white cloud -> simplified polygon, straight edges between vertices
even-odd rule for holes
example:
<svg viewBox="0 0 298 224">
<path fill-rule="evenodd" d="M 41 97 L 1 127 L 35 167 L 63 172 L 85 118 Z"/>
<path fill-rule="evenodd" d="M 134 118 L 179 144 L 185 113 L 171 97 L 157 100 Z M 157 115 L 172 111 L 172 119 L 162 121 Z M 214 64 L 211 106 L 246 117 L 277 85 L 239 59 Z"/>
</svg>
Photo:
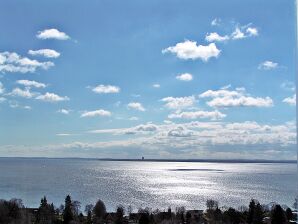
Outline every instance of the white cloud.
<svg viewBox="0 0 298 224">
<path fill-rule="evenodd" d="M 5 89 L 1 81 L 0 84 L 0 94 L 3 94 L 5 91 Z"/>
<path fill-rule="evenodd" d="M 38 69 L 42 69 L 46 70 L 55 65 L 53 62 L 40 62 L 36 60 L 32 60 L 26 57 L 22 57 L 17 54 L 18 53 L 12 52 L 0 52 L 0 72 L 15 72 L 26 73 L 30 72 L 33 73 Z"/>
<path fill-rule="evenodd" d="M 141 103 L 137 102 L 130 102 L 127 106 L 129 107 L 127 108 L 134 109 L 140 111 L 145 111 L 145 108 L 143 107 Z"/>
<path fill-rule="evenodd" d="M 213 90 L 209 90 L 199 95 L 200 98 L 212 98 L 212 100 L 208 101 L 207 104 L 208 105 L 212 107 L 237 107 L 241 106 L 252 107 L 269 107 L 273 106 L 273 100 L 269 97 L 262 98 L 260 97 L 253 97 L 247 94 L 244 88 L 237 88 L 234 90 L 222 89 L 214 91 Z"/>
<path fill-rule="evenodd" d="M 92 90 L 93 92 L 101 94 L 115 93 L 119 93 L 120 92 L 120 88 L 116 86 L 110 85 L 99 85 L 95 87 Z"/>
<path fill-rule="evenodd" d="M 233 40 L 242 39 L 246 38 L 246 36 L 241 30 L 239 27 L 236 27 L 235 30 L 231 35 L 231 37 Z"/>
<path fill-rule="evenodd" d="M 294 83 L 286 80 L 287 81 L 285 81 L 281 84 L 281 88 L 285 89 L 283 90 L 291 91 L 295 91 L 296 88 Z"/>
<path fill-rule="evenodd" d="M 238 92 L 240 91 L 233 90 L 235 91 L 229 90 L 228 91 L 229 86 L 225 86 L 225 89 L 222 89 L 222 88 L 218 90 L 208 90 L 199 95 L 200 98 L 204 98 L 211 97 L 209 98 L 226 97 L 237 97 L 241 95 L 242 94 Z"/>
<path fill-rule="evenodd" d="M 158 126 L 154 124 L 150 123 L 146 123 L 148 124 L 142 124 L 132 127 L 128 128 L 110 129 L 105 129 L 95 130 L 89 131 L 89 133 L 104 134 L 110 134 L 108 133 L 115 135 L 133 135 L 146 134 L 150 134 L 157 131 L 158 130 Z"/>
<path fill-rule="evenodd" d="M 155 88 L 160 88 L 160 84 L 156 83 L 157 84 L 153 84 L 152 87 Z"/>
<path fill-rule="evenodd" d="M 54 93 L 51 93 L 47 92 L 43 95 L 40 95 L 36 97 L 36 99 L 47 102 L 53 102 L 66 101 L 70 99 L 66 96 L 63 97 L 58 95 Z"/>
<path fill-rule="evenodd" d="M 247 147 L 247 150 L 259 149 L 263 153 L 266 148 L 272 149 L 272 146 L 277 147 L 281 149 L 290 145 L 295 146 L 296 142 L 296 133 L 295 122 L 288 122 L 284 124 L 276 125 L 262 124 L 252 121 L 247 121 L 238 123 L 224 122 L 201 122 L 195 121 L 194 122 L 175 124 L 176 123 L 170 123 L 158 125 L 150 123 L 129 128 L 109 129 L 96 130 L 90 131 L 90 133 L 119 135 L 136 134 L 144 134 L 148 136 L 131 140 L 104 142 L 106 143 L 97 143 L 101 147 L 112 147 L 118 144 L 121 148 L 134 146 L 138 148 L 154 149 L 159 150 L 167 148 L 168 149 L 192 149 L 196 150 L 205 149 L 223 148 L 225 150 L 234 146 L 234 150 L 238 151 L 240 147 Z"/>
<path fill-rule="evenodd" d="M 244 39 L 244 38 L 258 36 L 258 29 L 250 26 L 252 24 L 247 24 L 249 25 L 241 26 L 236 26 L 234 31 L 229 35 L 226 35 L 222 36 L 215 32 L 209 33 L 206 34 L 205 40 L 209 42 L 220 42 L 227 41 L 231 39 L 233 40 Z"/>
<path fill-rule="evenodd" d="M 21 109 L 30 110 L 33 109 L 29 106 L 28 105 L 24 106 L 20 105 L 17 101 L 9 101 L 9 106 L 12 108 L 17 109 Z"/>
<path fill-rule="evenodd" d="M 6 101 L 6 98 L 4 97 L 0 97 L 0 103 L 4 103 L 2 102 Z"/>
<path fill-rule="evenodd" d="M 21 89 L 19 88 L 15 88 L 9 93 L 8 94 L 8 95 L 13 96 L 27 98 L 31 98 L 37 95 L 35 94 L 37 93 L 34 93 L 30 92 L 30 88 Z"/>
<path fill-rule="evenodd" d="M 216 110 L 217 111 L 187 111 L 170 114 L 168 117 L 170 119 L 177 119 L 175 118 L 184 119 L 194 119 L 205 118 L 213 120 L 219 120 L 226 117 L 226 115 Z"/>
<path fill-rule="evenodd" d="M 205 38 L 206 41 L 211 42 L 221 42 L 229 40 L 229 36 L 225 35 L 226 36 L 221 36 L 217 33 L 215 32 L 213 32 L 209 34 L 208 32 Z"/>
<path fill-rule="evenodd" d="M 56 29 L 46 29 L 42 31 L 38 31 L 38 34 L 36 36 L 37 38 L 42 39 L 52 39 L 63 40 L 67 40 L 71 38 L 67 35 L 67 34 Z"/>
<path fill-rule="evenodd" d="M 185 97 L 166 97 L 160 100 L 163 102 L 166 102 L 165 107 L 166 107 L 170 109 L 181 109 L 193 106 L 195 102 L 195 97 L 193 96 L 189 96 Z"/>
<path fill-rule="evenodd" d="M 99 110 L 91 111 L 87 111 L 81 114 L 81 117 L 92 117 L 101 116 L 99 117 L 111 116 L 111 112 L 106 110 L 100 109 Z"/>
<path fill-rule="evenodd" d="M 296 104 L 296 95 L 295 93 L 292 97 L 288 97 L 284 99 L 283 98 L 283 102 L 293 106 L 297 105 Z"/>
<path fill-rule="evenodd" d="M 278 63 L 277 63 L 270 61 L 263 61 L 265 62 L 260 63 L 258 67 L 258 69 L 265 70 L 272 70 L 277 68 L 278 67 Z"/>
<path fill-rule="evenodd" d="M 200 59 L 205 62 L 207 62 L 210 58 L 215 57 L 216 59 L 219 55 L 221 51 L 218 49 L 214 43 L 210 43 L 209 45 L 205 46 L 201 45 L 197 45 L 197 42 L 188 40 L 183 41 L 185 42 L 178 43 L 174 46 L 169 47 L 163 50 L 162 51 L 163 54 L 167 53 L 171 53 L 176 55 L 178 58 L 186 60 L 188 59 L 197 60 L 195 59 Z"/>
<path fill-rule="evenodd" d="M 181 137 L 186 138 L 184 137 L 189 137 L 193 136 L 193 132 L 184 128 L 183 126 L 179 126 L 176 128 L 171 130 L 166 134 L 170 137 L 179 137 L 177 138 Z"/>
<path fill-rule="evenodd" d="M 136 121 L 140 119 L 137 117 L 130 117 L 129 120 L 132 121 Z"/>
<path fill-rule="evenodd" d="M 242 96 L 238 98 L 216 98 L 208 102 L 207 104 L 212 107 L 237 107 L 241 106 L 252 107 L 269 107 L 273 106 L 273 100 L 269 97 L 262 98 L 258 97 L 257 98 L 246 96 Z"/>
<path fill-rule="evenodd" d="M 246 34 L 247 32 L 249 36 L 258 36 L 258 32 L 257 28 L 253 27 L 248 27 L 246 30 Z"/>
<path fill-rule="evenodd" d="M 16 83 L 27 87 L 43 88 L 47 87 L 46 86 L 46 84 L 34 81 L 28 80 L 17 80 Z"/>
<path fill-rule="evenodd" d="M 221 19 L 220 18 L 216 18 L 211 21 L 211 26 L 216 26 L 220 25 Z"/>
<path fill-rule="evenodd" d="M 157 125 L 150 123 L 146 123 L 148 124 L 142 124 L 137 126 L 132 129 L 133 131 L 138 132 L 153 132 L 157 130 L 158 129 Z"/>
<path fill-rule="evenodd" d="M 177 75 L 176 78 L 177 80 L 184 81 L 191 81 L 193 78 L 192 74 L 188 73 L 182 73 L 184 74 Z"/>
<path fill-rule="evenodd" d="M 60 133 L 56 134 L 56 136 L 71 136 L 73 134 L 65 133 Z"/>
<path fill-rule="evenodd" d="M 245 159 L 277 159 L 296 159 L 296 126 L 294 121 L 274 125 L 270 124 L 258 123 L 254 121 L 248 121 L 236 123 L 228 122 L 203 122 L 193 121 L 193 122 L 178 124 L 172 123 L 159 125 L 150 123 L 144 124 L 152 127 L 139 127 L 135 126 L 130 128 L 109 129 L 89 131 L 92 133 L 105 134 L 113 134 L 113 140 L 92 142 L 75 141 L 67 143 L 38 146 L 10 145 L 4 145 L 0 146 L 0 151 L 1 155 L 15 155 L 54 156 L 65 156 L 90 157 L 90 155 L 97 157 L 111 157 L 110 150 L 113 149 L 121 153 L 113 156 L 118 157 L 123 152 L 128 155 L 135 155 L 129 153 L 140 152 L 149 158 L 160 158 L 162 153 L 166 153 L 173 158 L 213 158 L 222 159 L 226 158 Z M 133 134 L 127 138 L 118 135 L 128 135 Z"/>
<path fill-rule="evenodd" d="M 164 120 L 163 122 L 166 124 L 173 124 L 173 121 L 169 120 Z"/>
<path fill-rule="evenodd" d="M 61 109 L 56 112 L 67 115 L 72 111 L 70 110 L 65 109 Z"/>
<path fill-rule="evenodd" d="M 60 55 L 60 53 L 54 50 L 50 49 L 41 49 L 37 50 L 29 50 L 28 53 L 29 54 L 33 56 L 43 56 L 49 58 L 58 58 Z"/>
</svg>

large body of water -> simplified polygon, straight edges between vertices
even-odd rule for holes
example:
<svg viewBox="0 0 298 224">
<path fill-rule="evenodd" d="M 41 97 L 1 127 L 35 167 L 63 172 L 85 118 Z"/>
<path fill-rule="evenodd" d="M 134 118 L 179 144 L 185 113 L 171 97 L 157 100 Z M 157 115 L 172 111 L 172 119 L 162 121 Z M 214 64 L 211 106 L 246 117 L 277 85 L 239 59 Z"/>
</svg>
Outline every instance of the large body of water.
<svg viewBox="0 0 298 224">
<path fill-rule="evenodd" d="M 70 194 L 74 200 L 79 200 L 84 208 L 85 204 L 94 203 L 99 198 L 103 200 L 110 211 L 115 209 L 117 205 L 121 204 L 125 206 L 131 205 L 134 209 L 141 207 L 162 208 L 184 206 L 188 209 L 199 208 L 204 209 L 206 200 L 211 199 L 217 200 L 223 205 L 237 207 L 241 205 L 248 205 L 250 198 L 256 198 L 263 204 L 267 204 L 273 201 L 291 206 L 293 204 L 297 188 L 297 164 L 282 164 L 272 163 L 268 164 L 254 163 L 220 163 L 186 162 L 150 162 L 104 161 L 80 159 L 34 159 L 12 158 L 0 158 L 0 198 L 6 199 L 15 198 L 21 198 L 26 206 L 35 207 L 39 205 L 40 199 L 43 195 L 47 196 L 48 200 L 58 206 L 63 202 L 66 195 Z"/>
</svg>

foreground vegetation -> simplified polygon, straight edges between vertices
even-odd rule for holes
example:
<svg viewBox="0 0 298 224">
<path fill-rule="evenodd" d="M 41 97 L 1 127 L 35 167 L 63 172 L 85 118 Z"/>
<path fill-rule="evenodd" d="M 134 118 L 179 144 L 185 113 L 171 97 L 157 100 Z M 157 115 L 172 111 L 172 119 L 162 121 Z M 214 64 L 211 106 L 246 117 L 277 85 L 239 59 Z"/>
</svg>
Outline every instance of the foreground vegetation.
<svg viewBox="0 0 298 224">
<path fill-rule="evenodd" d="M 174 212 L 170 207 L 166 211 L 154 210 L 147 208 L 144 209 L 140 208 L 135 214 L 131 206 L 126 209 L 120 205 L 117 207 L 115 212 L 107 212 L 104 203 L 99 199 L 95 205 L 90 204 L 85 206 L 84 211 L 81 211 L 81 206 L 79 201 L 72 201 L 69 195 L 65 199 L 65 203 L 58 208 L 47 201 L 46 197 L 42 197 L 39 208 L 25 208 L 20 199 L 0 200 L 0 224 L 138 224 L 192 224 L 199 223 L 218 224 L 283 224 L 294 223 L 297 218 L 296 214 L 289 208 L 285 208 L 276 203 L 269 206 L 262 206 L 257 200 L 251 200 L 249 207 L 241 206 L 239 209 L 220 207 L 217 201 L 209 200 L 206 203 L 206 210 L 187 210 L 183 207 L 177 207 Z M 297 199 L 293 207 L 297 208 Z"/>
</svg>

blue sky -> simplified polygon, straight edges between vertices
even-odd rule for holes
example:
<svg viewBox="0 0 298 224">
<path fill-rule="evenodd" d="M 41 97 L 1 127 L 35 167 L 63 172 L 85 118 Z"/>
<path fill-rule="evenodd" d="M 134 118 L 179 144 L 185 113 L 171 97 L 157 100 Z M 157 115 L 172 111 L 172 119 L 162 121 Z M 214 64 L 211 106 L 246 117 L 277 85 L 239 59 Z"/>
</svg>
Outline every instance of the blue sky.
<svg viewBox="0 0 298 224">
<path fill-rule="evenodd" d="M 205 1 L 110 1 L 17 1 L 11 0 L 0 2 L 0 23 L 2 30 L 0 37 L 0 156 L 99 157 L 128 158 L 212 158 L 238 158 L 295 159 L 295 97 L 294 70 L 295 14 L 293 1 Z"/>
</svg>

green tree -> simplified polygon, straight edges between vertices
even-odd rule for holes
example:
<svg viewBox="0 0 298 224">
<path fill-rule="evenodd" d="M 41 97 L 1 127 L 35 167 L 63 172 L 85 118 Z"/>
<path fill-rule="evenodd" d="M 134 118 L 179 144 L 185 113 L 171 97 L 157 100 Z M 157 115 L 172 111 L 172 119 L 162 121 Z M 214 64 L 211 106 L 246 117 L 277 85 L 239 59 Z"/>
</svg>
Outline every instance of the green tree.
<svg viewBox="0 0 298 224">
<path fill-rule="evenodd" d="M 247 223 L 250 224 L 254 223 L 253 222 L 254 213 L 256 205 L 255 201 L 253 198 L 250 202 L 249 207 L 247 219 Z"/>
<path fill-rule="evenodd" d="M 287 222 L 287 220 L 286 215 L 284 211 L 280 205 L 275 205 L 272 211 L 271 212 L 271 223 L 274 224 L 286 224 Z"/>
<path fill-rule="evenodd" d="M 289 222 L 290 221 L 294 219 L 294 215 L 291 209 L 289 208 L 287 208 L 286 211 L 286 216 Z"/>
<path fill-rule="evenodd" d="M 74 216 L 73 218 L 72 207 L 72 203 L 70 195 L 67 195 L 65 199 L 65 203 L 63 215 L 63 223 L 65 224 L 69 224 L 69 222 L 73 220 Z"/>
<path fill-rule="evenodd" d="M 102 223 L 104 218 L 105 218 L 106 212 L 106 207 L 104 203 L 99 199 L 93 209 L 94 221 L 96 223 Z"/>
<path fill-rule="evenodd" d="M 85 206 L 85 212 L 87 213 L 86 224 L 92 224 L 92 211 L 94 206 L 91 204 L 89 204 Z"/>
<path fill-rule="evenodd" d="M 54 206 L 53 204 L 48 204 L 46 197 L 45 195 L 41 200 L 40 205 L 38 209 L 37 215 L 36 219 L 37 223 L 42 224 L 50 224 L 54 221 L 54 217 L 55 213 Z"/>
<path fill-rule="evenodd" d="M 257 203 L 255 207 L 255 209 L 253 219 L 253 224 L 261 224 L 263 223 L 264 213 L 262 206 L 259 204 L 261 203 Z"/>
<path fill-rule="evenodd" d="M 117 224 L 121 224 L 125 221 L 123 219 L 124 213 L 124 207 L 121 205 L 119 205 L 116 210 L 116 218 L 115 223 Z"/>
<path fill-rule="evenodd" d="M 148 211 L 144 210 L 139 210 L 140 217 L 139 222 L 139 224 L 149 224 L 150 222 L 150 215 Z"/>
</svg>

